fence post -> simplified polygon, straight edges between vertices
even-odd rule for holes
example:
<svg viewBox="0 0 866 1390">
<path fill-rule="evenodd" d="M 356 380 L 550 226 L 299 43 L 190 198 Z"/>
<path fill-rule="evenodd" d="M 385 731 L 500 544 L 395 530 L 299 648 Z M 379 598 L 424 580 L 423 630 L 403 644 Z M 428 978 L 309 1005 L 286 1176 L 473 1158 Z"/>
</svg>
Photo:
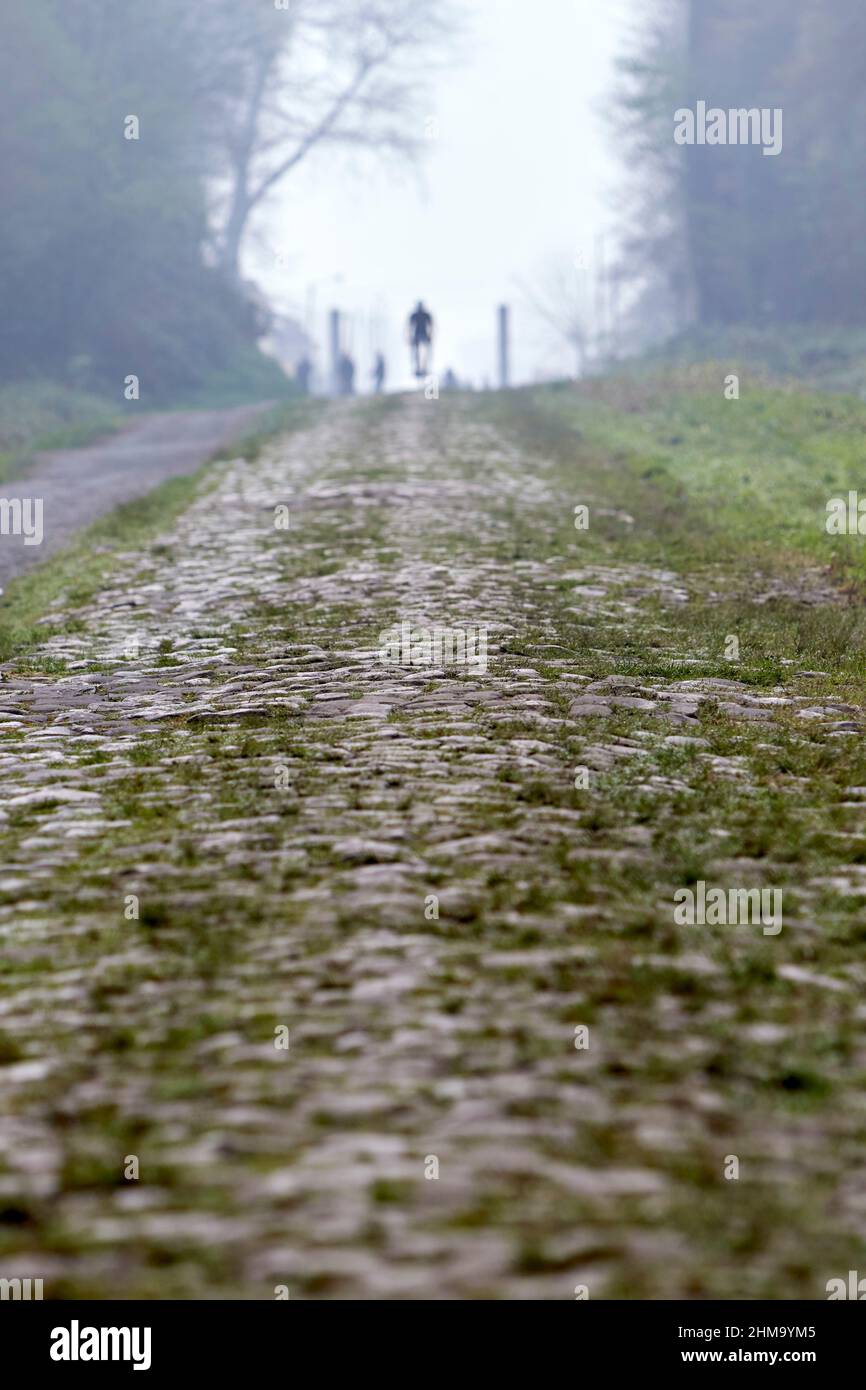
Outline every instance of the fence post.
<svg viewBox="0 0 866 1390">
<path fill-rule="evenodd" d="M 500 305 L 498 312 L 498 339 L 499 361 L 499 384 L 501 389 L 509 388 L 510 368 L 510 313 L 508 305 Z"/>
</svg>

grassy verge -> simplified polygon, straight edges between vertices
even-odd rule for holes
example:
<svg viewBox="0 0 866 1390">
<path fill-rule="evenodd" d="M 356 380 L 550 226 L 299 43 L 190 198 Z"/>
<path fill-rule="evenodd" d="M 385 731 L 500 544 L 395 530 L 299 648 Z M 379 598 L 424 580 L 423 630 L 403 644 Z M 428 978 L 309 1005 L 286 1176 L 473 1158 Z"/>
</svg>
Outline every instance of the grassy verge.
<svg viewBox="0 0 866 1390">
<path fill-rule="evenodd" d="M 866 580 L 866 538 L 827 534 L 827 501 L 858 489 L 866 500 L 866 467 L 862 450 L 866 433 L 866 405 L 850 396 L 818 394 L 793 387 L 773 387 L 760 378 L 740 376 L 740 400 L 725 400 L 726 366 L 709 364 L 648 379 L 607 379 L 580 387 L 545 388 L 532 396 L 537 411 L 573 428 L 584 442 L 606 451 L 628 487 L 649 483 L 660 500 L 685 504 L 685 513 L 665 517 L 664 534 L 674 541 L 688 532 L 689 554 L 699 559 L 730 561 L 739 554 L 748 564 L 775 564 L 803 560 L 830 566 L 841 579 Z M 648 506 L 650 526 L 659 504 Z M 647 531 L 642 514 L 636 533 Z"/>
<path fill-rule="evenodd" d="M 486 409 L 517 443 L 545 456 L 555 488 L 590 506 L 590 529 L 575 533 L 571 505 L 562 509 L 553 535 L 532 512 L 512 516 L 505 545 L 513 561 L 529 561 L 579 541 L 576 553 L 585 564 L 646 565 L 685 579 L 690 598 L 674 610 L 644 599 L 639 610 L 646 620 L 624 628 L 599 625 L 596 649 L 608 652 L 606 661 L 595 660 L 592 673 L 683 679 L 703 676 L 738 679 L 762 688 L 784 682 L 794 694 L 829 695 L 866 706 L 866 538 L 827 535 L 825 501 L 863 483 L 862 448 L 866 406 L 854 400 L 765 387 L 745 391 L 738 402 L 708 389 L 707 369 L 660 380 L 613 380 L 488 398 Z M 570 615 L 565 643 L 577 651 L 591 639 L 590 627 Z M 734 670 L 724 651 L 730 634 L 739 638 L 741 657 Z"/>
<path fill-rule="evenodd" d="M 723 398 L 727 365 L 708 364 L 651 378 L 604 378 L 577 386 L 567 383 L 488 399 L 487 410 L 538 451 L 553 451 L 578 482 L 604 491 L 606 505 L 623 507 L 635 517 L 631 539 L 659 553 L 671 548 L 694 563 L 731 563 L 739 558 L 744 566 L 816 563 L 832 568 L 837 579 L 862 583 L 866 576 L 866 537 L 827 534 L 827 501 L 857 489 L 866 501 L 866 466 L 863 455 L 866 405 L 849 396 L 827 395 L 740 378 L 741 398 L 733 402 Z M 587 543 L 607 528 L 595 522 Z"/>
</svg>

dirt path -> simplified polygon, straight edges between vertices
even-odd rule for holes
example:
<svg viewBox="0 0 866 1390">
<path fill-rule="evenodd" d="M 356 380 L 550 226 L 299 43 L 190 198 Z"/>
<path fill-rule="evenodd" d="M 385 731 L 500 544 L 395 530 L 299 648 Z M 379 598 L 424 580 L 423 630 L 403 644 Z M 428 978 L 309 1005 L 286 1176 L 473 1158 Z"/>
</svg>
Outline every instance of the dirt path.
<svg viewBox="0 0 866 1390">
<path fill-rule="evenodd" d="M 111 437 L 88 447 L 39 454 L 26 476 L 0 484 L 3 498 L 41 499 L 44 537 L 40 545 L 26 545 L 22 536 L 0 535 L 0 587 L 64 545 L 80 530 L 122 503 L 140 496 L 167 479 L 193 472 L 219 449 L 242 435 L 269 406 L 265 403 L 220 410 L 168 412 L 146 416 Z"/>
<path fill-rule="evenodd" d="M 782 688 L 757 695 L 740 683 L 617 673 L 613 639 L 632 633 L 637 661 L 698 660 L 676 625 L 689 581 L 666 570 L 620 562 L 587 565 L 570 522 L 576 481 L 498 434 L 470 399 L 336 408 L 311 430 L 281 439 L 253 464 L 219 465 L 219 483 L 82 611 L 68 604 L 37 656 L 67 663 L 63 675 L 6 674 L 0 716 L 4 877 L 0 883 L 0 1275 L 43 1277 L 52 1295 L 95 1297 L 291 1297 L 571 1299 L 580 1284 L 594 1297 L 822 1297 L 823 1279 L 848 1268 L 864 1220 L 861 1186 L 846 1175 L 866 1169 L 866 1136 L 855 1055 L 824 1045 L 856 1028 L 862 967 L 845 944 L 817 965 L 811 913 L 821 888 L 796 864 L 758 862 L 731 839 L 742 818 L 754 824 L 760 750 L 819 735 L 831 751 L 863 717 Z M 691 870 L 677 814 L 686 806 L 689 835 L 715 847 L 701 869 L 736 885 L 778 881 L 797 890 L 783 936 L 676 927 L 671 892 Z M 487 630 L 488 669 L 385 663 L 380 633 L 399 625 Z M 829 1085 L 852 1100 L 827 1112 L 797 1101 L 819 1056 Z M 841 837 L 828 852 L 856 889 L 857 867 Z M 726 1180 L 731 1155 L 743 1164 L 742 1181 Z M 777 817 L 790 789 L 776 778 Z"/>
</svg>

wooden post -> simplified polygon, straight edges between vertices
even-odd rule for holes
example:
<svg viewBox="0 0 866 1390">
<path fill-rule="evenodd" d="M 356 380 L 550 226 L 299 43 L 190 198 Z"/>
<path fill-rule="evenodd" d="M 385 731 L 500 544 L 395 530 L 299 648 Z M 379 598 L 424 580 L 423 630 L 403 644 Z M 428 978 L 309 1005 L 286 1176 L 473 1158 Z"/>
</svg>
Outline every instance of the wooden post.
<svg viewBox="0 0 866 1390">
<path fill-rule="evenodd" d="M 331 391 L 334 395 L 339 394 L 340 385 L 339 380 L 340 332 L 340 310 L 332 309 L 330 313 L 330 357 Z"/>
<path fill-rule="evenodd" d="M 500 389 L 508 389 L 510 382 L 510 314 L 508 305 L 500 305 L 498 312 L 499 379 Z"/>
</svg>

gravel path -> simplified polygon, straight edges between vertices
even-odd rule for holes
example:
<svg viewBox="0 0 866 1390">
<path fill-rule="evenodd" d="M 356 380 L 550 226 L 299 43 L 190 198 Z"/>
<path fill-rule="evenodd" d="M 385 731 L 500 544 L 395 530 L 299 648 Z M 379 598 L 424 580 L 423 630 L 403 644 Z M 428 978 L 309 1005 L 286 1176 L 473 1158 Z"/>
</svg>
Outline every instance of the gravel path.
<svg viewBox="0 0 866 1390">
<path fill-rule="evenodd" d="M 528 459 L 461 399 L 334 407 L 314 428 L 279 440 L 253 464 L 216 465 L 216 483 L 146 552 L 125 557 L 112 582 L 84 610 L 63 604 L 38 656 L 67 663 L 61 675 L 6 672 L 0 714 L 4 878 L 0 882 L 0 1275 L 42 1277 L 53 1296 L 226 1297 L 497 1298 L 668 1297 L 816 1296 L 866 1219 L 861 1198 L 826 1153 L 866 1165 L 863 1104 L 832 1118 L 752 1104 L 791 1025 L 765 997 L 760 1017 L 740 1012 L 735 981 L 760 958 L 805 973 L 811 1016 L 835 1027 L 856 1017 L 858 964 L 842 960 L 830 981 L 801 963 L 789 936 L 739 945 L 672 926 L 670 848 L 652 838 L 673 805 L 718 795 L 719 866 L 723 866 L 727 789 L 750 779 L 737 728 L 772 739 L 781 716 L 838 734 L 862 728 L 860 712 L 820 707 L 782 690 L 757 698 L 739 683 L 600 677 L 599 633 L 630 627 L 647 610 L 646 649 L 681 656 L 675 613 L 688 594 L 681 577 L 640 565 L 581 565 L 579 539 L 554 543 L 555 525 L 574 501 L 544 457 Z M 384 664 L 379 634 L 406 621 L 414 628 L 487 629 L 489 669 Z M 748 1181 L 726 1182 L 725 1161 L 739 1154 Z M 742 1085 L 724 1059 L 739 1048 L 748 1076 Z M 727 754 L 713 748 L 707 718 L 725 728 Z M 576 766 L 589 770 L 589 788 L 574 790 Z M 590 779 L 612 775 L 607 802 Z M 741 858 L 730 881 L 755 871 Z"/>
<path fill-rule="evenodd" d="M 0 484 L 0 492 L 5 499 L 42 499 L 44 537 L 40 545 L 26 545 L 22 536 L 0 535 L 0 587 L 69 542 L 76 532 L 123 503 L 142 495 L 166 479 L 192 473 L 218 450 L 241 436 L 270 405 L 263 404 L 208 411 L 179 411 L 148 415 L 107 439 L 87 447 L 41 453 L 24 477 Z"/>
</svg>

